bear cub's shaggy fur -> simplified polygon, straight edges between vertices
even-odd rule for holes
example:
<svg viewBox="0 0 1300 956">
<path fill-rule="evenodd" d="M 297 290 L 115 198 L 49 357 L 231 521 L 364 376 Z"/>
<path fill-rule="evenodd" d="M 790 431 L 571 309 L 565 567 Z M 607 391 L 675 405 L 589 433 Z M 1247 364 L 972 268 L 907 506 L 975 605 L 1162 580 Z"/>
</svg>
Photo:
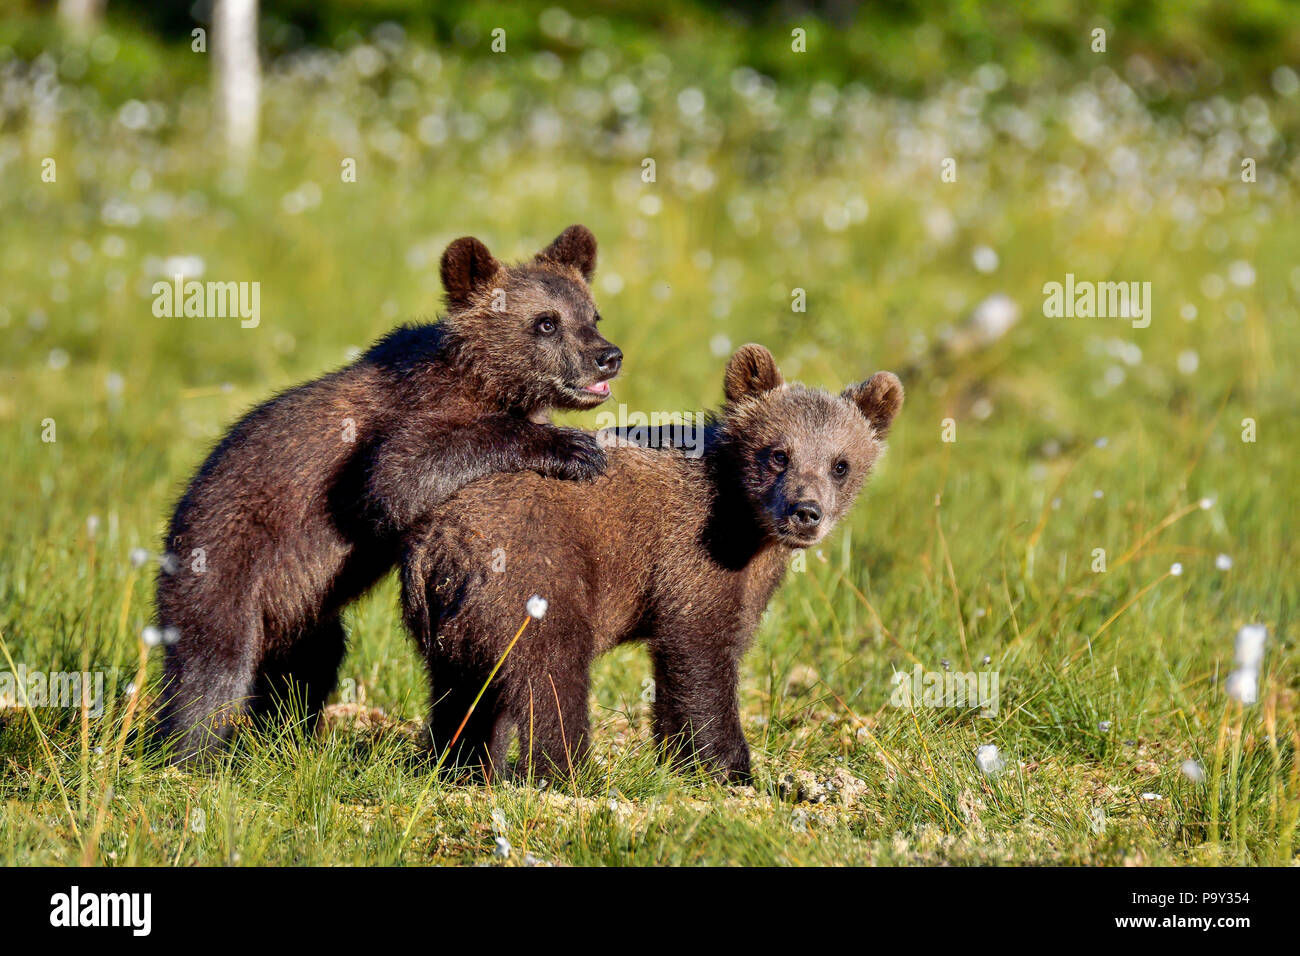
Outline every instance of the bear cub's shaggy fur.
<svg viewBox="0 0 1300 956">
<path fill-rule="evenodd" d="M 817 544 L 849 508 L 871 470 L 904 396 L 898 377 L 883 371 L 837 396 L 783 381 L 769 351 L 749 344 L 734 354 L 725 373 L 725 407 L 707 430 L 703 457 L 692 459 L 678 449 L 611 447 L 607 473 L 591 485 L 575 486 L 524 473 L 492 476 L 465 489 L 429 515 L 424 534 L 410 536 L 401 562 L 406 623 L 426 655 L 432 688 L 431 743 L 440 752 L 449 745 L 484 681 L 516 633 L 530 595 L 537 593 L 550 601 L 544 619 L 530 622 L 456 740 L 454 758 L 492 773 L 504 769 L 511 732 L 518 732 L 524 766 L 540 773 L 566 772 L 588 747 L 588 673 L 594 656 L 626 641 L 646 642 L 655 674 L 654 735 L 669 753 L 702 762 L 723 778 L 747 779 L 751 764 L 738 713 L 737 665 L 794 550 Z"/>
<path fill-rule="evenodd" d="M 190 760 L 227 741 L 235 724 L 270 712 L 278 698 L 312 721 L 333 688 L 346 643 L 339 611 L 396 564 L 400 538 L 425 513 L 471 481 L 496 472 L 530 470 L 556 479 L 591 480 L 604 469 L 605 454 L 590 434 L 544 423 L 547 408 L 591 409 L 609 396 L 608 380 L 618 373 L 622 354 L 597 331 L 598 316 L 588 285 L 595 267 L 596 241 L 586 227 L 572 226 L 529 262 L 503 267 L 476 238 L 458 239 L 446 249 L 440 266 L 449 311 L 441 322 L 396 329 L 347 367 L 274 397 L 242 417 L 208 456 L 177 506 L 167 534 L 157 596 L 157 622 L 177 637 L 166 652 L 161 731 L 174 739 L 174 758 Z"/>
</svg>

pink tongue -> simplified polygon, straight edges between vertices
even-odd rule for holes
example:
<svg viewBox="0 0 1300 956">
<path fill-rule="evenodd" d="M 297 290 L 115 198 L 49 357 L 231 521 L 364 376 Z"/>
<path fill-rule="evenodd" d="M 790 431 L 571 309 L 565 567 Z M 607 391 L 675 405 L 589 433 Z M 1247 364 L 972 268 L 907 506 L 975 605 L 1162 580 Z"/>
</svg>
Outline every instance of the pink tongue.
<svg viewBox="0 0 1300 956">
<path fill-rule="evenodd" d="M 610 391 L 610 387 L 608 382 L 603 382 L 584 387 L 584 390 L 594 394 L 603 396 L 608 395 Z"/>
</svg>

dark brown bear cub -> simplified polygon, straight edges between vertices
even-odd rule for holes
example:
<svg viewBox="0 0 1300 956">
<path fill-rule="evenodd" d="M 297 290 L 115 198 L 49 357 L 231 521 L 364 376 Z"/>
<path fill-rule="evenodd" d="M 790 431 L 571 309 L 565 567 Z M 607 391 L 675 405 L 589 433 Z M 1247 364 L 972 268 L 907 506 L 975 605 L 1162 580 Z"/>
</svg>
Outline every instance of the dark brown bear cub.
<svg viewBox="0 0 1300 956">
<path fill-rule="evenodd" d="M 604 467 L 605 455 L 591 435 L 540 421 L 548 408 L 586 409 L 604 401 L 622 356 L 597 330 L 598 316 L 587 285 L 595 268 L 596 240 L 585 227 L 572 226 L 529 262 L 503 267 L 476 238 L 461 238 L 447 247 L 440 266 L 449 313 L 438 323 L 396 329 L 348 367 L 274 397 L 242 418 L 209 455 L 178 505 L 167 536 L 157 598 L 158 621 L 176 640 L 167 650 L 161 729 L 175 740 L 174 758 L 189 759 L 226 740 L 236 722 L 268 713 L 277 699 L 290 702 L 311 721 L 333 689 L 346 644 L 339 611 L 396 564 L 402 532 L 465 484 L 495 472 L 530 470 L 559 479 L 593 479 Z"/>
<path fill-rule="evenodd" d="M 515 634 L 530 595 L 539 594 L 550 602 L 542 620 L 530 622 L 456 740 L 455 759 L 493 771 L 503 769 L 512 730 L 517 732 L 525 765 L 541 773 L 567 771 L 588 746 L 588 673 L 593 657 L 625 641 L 645 641 L 655 672 L 654 735 L 667 751 L 702 762 L 724 778 L 747 779 L 751 761 L 738 716 L 738 663 L 794 550 L 819 542 L 851 505 L 875 462 L 904 395 L 898 377 L 884 371 L 836 396 L 783 381 L 768 350 L 749 344 L 733 355 L 725 375 L 726 406 L 706 431 L 703 456 L 693 459 L 679 449 L 611 448 L 606 475 L 582 487 L 527 474 L 495 475 L 466 488 L 429 516 L 424 535 L 412 536 L 401 559 L 406 623 L 427 655 L 432 689 L 431 741 L 439 751 L 449 745 L 487 676 Z"/>
</svg>

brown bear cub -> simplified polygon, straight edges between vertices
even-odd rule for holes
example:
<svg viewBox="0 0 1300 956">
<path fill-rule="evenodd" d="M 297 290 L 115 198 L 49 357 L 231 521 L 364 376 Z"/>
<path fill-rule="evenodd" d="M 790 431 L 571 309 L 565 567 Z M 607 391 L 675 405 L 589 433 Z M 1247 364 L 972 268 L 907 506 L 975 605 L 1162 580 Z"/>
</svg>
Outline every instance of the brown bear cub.
<svg viewBox="0 0 1300 956">
<path fill-rule="evenodd" d="M 168 637 L 160 730 L 175 741 L 174 758 L 188 760 L 229 739 L 234 725 L 288 703 L 311 722 L 333 689 L 346 644 L 339 611 L 397 563 L 402 536 L 429 510 L 475 479 L 497 472 L 529 470 L 558 479 L 590 480 L 604 470 L 605 454 L 591 434 L 545 423 L 548 408 L 589 409 L 605 400 L 623 357 L 597 330 L 598 315 L 588 285 L 595 267 L 596 241 L 586 227 L 572 226 L 529 262 L 503 267 L 476 238 L 461 238 L 447 248 L 440 263 L 448 310 L 442 322 L 396 329 L 343 369 L 280 394 L 243 416 L 209 455 L 178 504 L 167 535 L 157 597 L 158 622 Z"/>
<path fill-rule="evenodd" d="M 575 486 L 524 473 L 493 476 L 469 486 L 428 516 L 425 533 L 411 536 L 402 556 L 403 601 L 408 625 L 427 657 L 432 690 L 431 744 L 441 753 L 459 730 L 453 757 L 490 773 L 504 769 L 511 732 L 517 732 L 525 770 L 567 773 L 588 746 L 588 674 L 594 657 L 625 641 L 644 641 L 651 655 L 656 691 L 652 720 L 656 741 L 680 758 L 700 761 L 721 777 L 744 780 L 751 764 L 738 713 L 738 663 L 794 550 L 817 544 L 848 510 L 870 472 L 904 396 L 898 377 L 885 371 L 836 395 L 783 381 L 768 350 L 749 344 L 735 353 L 725 373 L 725 408 L 709 424 L 700 458 L 675 448 L 612 447 L 607 472 L 591 485 Z M 530 622 L 465 724 L 471 703 L 518 629 L 533 593 L 550 602 L 543 618 Z"/>
</svg>

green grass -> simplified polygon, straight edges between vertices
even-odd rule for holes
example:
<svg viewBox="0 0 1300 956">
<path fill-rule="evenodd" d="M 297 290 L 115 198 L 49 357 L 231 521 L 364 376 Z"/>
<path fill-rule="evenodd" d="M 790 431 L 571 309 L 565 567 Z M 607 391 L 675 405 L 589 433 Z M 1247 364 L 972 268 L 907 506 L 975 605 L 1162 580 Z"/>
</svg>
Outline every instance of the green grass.
<svg viewBox="0 0 1300 956">
<path fill-rule="evenodd" d="M 205 864 L 472 863 L 490 861 L 498 831 L 515 847 L 509 859 L 579 864 L 1101 863 L 1284 864 L 1296 861 L 1300 784 L 1294 619 L 1298 591 L 1296 357 L 1300 352 L 1300 278 L 1292 99 L 1263 97 L 1271 138 L 1255 104 L 1224 100 L 1205 126 L 1192 105 L 1160 120 L 1101 72 L 1005 104 L 980 96 L 966 73 L 922 103 L 792 84 L 752 88 L 687 62 L 674 69 L 614 50 L 606 74 L 539 78 L 525 50 L 500 63 L 405 47 L 374 77 L 282 65 L 267 81 L 263 156 L 241 187 L 220 169 L 203 89 L 159 94 L 160 128 L 133 132 L 85 92 L 105 77 L 67 84 L 57 106 L 40 108 L 33 74 L 10 71 L 0 132 L 0 427 L 0 634 L 14 662 L 32 671 L 105 671 L 109 712 L 84 724 L 75 709 L 6 710 L 0 735 L 0 863 Z M 576 220 L 602 240 L 596 297 L 628 364 L 614 396 L 635 410 L 695 410 L 717 403 L 726 353 L 746 340 L 769 345 L 788 377 L 836 388 L 884 367 L 902 372 L 909 393 L 886 459 L 850 518 L 779 590 L 743 667 L 742 710 L 757 769 L 755 789 L 731 789 L 662 768 L 649 740 L 645 653 L 623 648 L 598 663 L 592 704 L 598 760 L 554 792 L 516 784 L 473 786 L 430 772 L 410 734 L 425 708 L 420 660 L 402 630 L 391 579 L 349 612 L 344 692 L 367 720 L 337 719 L 318 737 L 248 735 L 228 766 L 208 775 L 158 767 L 129 732 L 148 702 L 132 694 L 157 561 L 133 568 L 131 549 L 156 549 L 171 505 L 208 447 L 242 411 L 274 391 L 326 371 L 400 320 L 437 312 L 437 256 L 451 237 L 475 233 L 500 255 L 523 256 Z M 164 258 L 202 256 L 205 278 L 261 281 L 262 325 L 242 330 L 234 319 L 155 319 L 148 290 Z M 1146 330 L 1119 319 L 1045 318 L 1042 285 L 1066 276 L 1152 282 L 1155 313 Z M 890 706 L 892 672 L 951 667 L 999 672 L 1000 713 Z M 1019 324 L 988 348 L 955 356 L 942 345 L 982 298 L 1005 292 L 1023 309 Z M 1243 707 L 1223 693 L 1237 628 L 1254 622 L 1270 628 L 1258 703 Z M 839 772 L 862 782 L 847 797 L 797 803 L 798 785 Z M 620 114 L 609 96 L 622 78 L 638 85 L 641 100 Z M 981 772 L 975 750 L 992 742 L 1007 765 L 996 777 Z M 702 114 L 683 116 L 678 93 L 694 85 L 705 94 Z M 320 202 L 294 214 L 282 202 L 307 182 Z M 133 226 L 104 222 L 123 201 L 141 213 Z M 971 266 L 978 245 L 997 250 L 994 272 Z M 1259 182 L 1240 183 L 1240 155 L 1257 158 Z M 339 182 L 342 157 L 358 159 L 358 183 Z M 958 182 L 940 182 L 939 161 L 957 158 Z M 57 160 L 57 183 L 40 182 L 41 158 Z M 1179 768 L 1191 758 L 1207 775 L 1195 784 Z M 656 159 L 657 183 L 641 182 L 643 158 Z M 792 289 L 806 290 L 807 312 L 790 311 Z M 1256 420 L 1258 441 L 1242 442 L 1242 419 Z M 42 442 L 43 420 L 54 419 L 58 441 Z"/>
</svg>

